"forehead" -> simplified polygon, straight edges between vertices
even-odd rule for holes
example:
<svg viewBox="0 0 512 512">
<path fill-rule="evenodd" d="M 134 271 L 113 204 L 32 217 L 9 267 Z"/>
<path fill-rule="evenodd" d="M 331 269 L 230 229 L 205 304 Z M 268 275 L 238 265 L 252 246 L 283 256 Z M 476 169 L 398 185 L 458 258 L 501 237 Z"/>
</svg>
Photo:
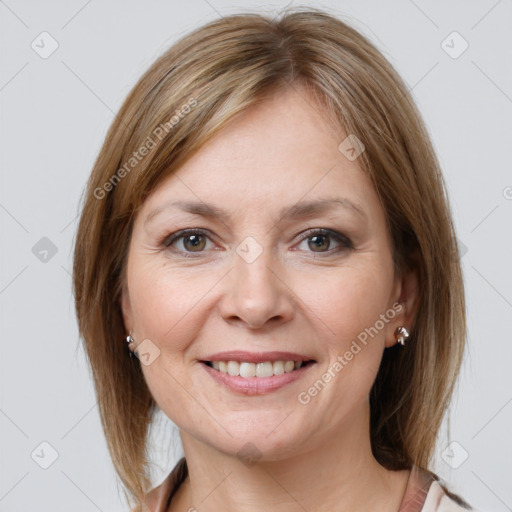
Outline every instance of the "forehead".
<svg viewBox="0 0 512 512">
<path fill-rule="evenodd" d="M 144 203 L 141 213 L 146 217 L 173 200 L 181 200 L 214 204 L 226 210 L 233 209 L 240 213 L 257 211 L 261 213 L 302 201 L 342 196 L 371 214 L 378 198 L 369 178 L 357 160 L 351 161 L 338 148 L 348 135 L 341 129 L 336 129 L 321 106 L 317 103 L 302 89 L 288 89 L 277 93 L 250 108 L 225 126 L 192 157 L 171 176 L 162 182 Z"/>
</svg>

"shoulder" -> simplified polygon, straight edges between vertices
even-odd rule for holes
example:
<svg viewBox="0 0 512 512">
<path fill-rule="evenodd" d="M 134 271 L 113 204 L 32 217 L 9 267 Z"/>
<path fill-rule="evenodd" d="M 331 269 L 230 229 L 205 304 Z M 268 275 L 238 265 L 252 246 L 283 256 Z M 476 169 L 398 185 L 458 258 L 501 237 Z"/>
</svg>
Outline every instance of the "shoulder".
<svg viewBox="0 0 512 512">
<path fill-rule="evenodd" d="M 481 512 L 469 506 L 470 505 L 465 506 L 462 504 L 457 502 L 455 497 L 453 497 L 448 494 L 440 481 L 434 480 L 429 489 L 421 512 Z"/>
<path fill-rule="evenodd" d="M 136 506 L 129 511 L 131 512 L 165 512 L 167 509 L 167 504 L 168 498 L 172 491 L 170 484 L 170 476 L 169 474 L 161 484 L 153 488 L 145 494 L 143 503 Z"/>
<path fill-rule="evenodd" d="M 174 494 L 185 479 L 188 473 L 186 462 L 184 457 L 178 461 L 178 462 L 174 468 L 162 482 L 156 487 L 152 489 L 145 495 L 143 507 L 135 508 L 131 512 L 167 512 L 171 500 Z"/>
</svg>

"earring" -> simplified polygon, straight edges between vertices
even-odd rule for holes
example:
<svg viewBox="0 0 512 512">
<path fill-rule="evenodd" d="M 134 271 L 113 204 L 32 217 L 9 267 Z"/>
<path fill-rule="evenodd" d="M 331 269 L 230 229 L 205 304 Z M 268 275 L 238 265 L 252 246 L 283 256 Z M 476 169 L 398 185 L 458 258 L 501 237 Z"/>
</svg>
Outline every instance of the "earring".
<svg viewBox="0 0 512 512">
<path fill-rule="evenodd" d="M 405 341 L 409 336 L 410 335 L 408 331 L 405 327 L 401 326 L 395 330 L 395 338 L 400 345 L 405 346 Z"/>
<path fill-rule="evenodd" d="M 130 346 L 134 341 L 130 333 L 126 338 L 125 340 L 128 345 L 128 349 L 130 358 L 133 358 L 134 356 L 132 349 L 131 350 Z"/>
</svg>

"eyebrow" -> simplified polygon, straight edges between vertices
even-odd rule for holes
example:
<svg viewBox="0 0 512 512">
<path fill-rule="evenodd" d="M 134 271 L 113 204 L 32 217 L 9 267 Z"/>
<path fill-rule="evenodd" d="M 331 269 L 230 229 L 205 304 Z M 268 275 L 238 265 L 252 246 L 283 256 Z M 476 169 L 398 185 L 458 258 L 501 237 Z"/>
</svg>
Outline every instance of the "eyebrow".
<svg viewBox="0 0 512 512">
<path fill-rule="evenodd" d="M 346 198 L 338 197 L 333 198 L 320 199 L 303 202 L 299 202 L 291 206 L 283 208 L 279 214 L 280 221 L 304 218 L 325 213 L 337 207 L 342 207 L 354 212 L 366 221 L 368 219 L 367 215 L 363 208 L 357 204 Z M 163 211 L 172 208 L 177 208 L 189 213 L 207 218 L 217 219 L 231 221 L 232 217 L 230 213 L 219 207 L 202 202 L 188 201 L 168 201 L 149 212 L 143 224 L 146 224 L 153 218 Z"/>
</svg>

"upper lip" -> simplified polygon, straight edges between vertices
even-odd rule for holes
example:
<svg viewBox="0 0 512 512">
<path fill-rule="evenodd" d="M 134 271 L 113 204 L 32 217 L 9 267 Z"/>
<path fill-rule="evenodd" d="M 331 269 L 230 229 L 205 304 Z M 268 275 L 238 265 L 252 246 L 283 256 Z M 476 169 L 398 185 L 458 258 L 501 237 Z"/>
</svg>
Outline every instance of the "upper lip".
<svg viewBox="0 0 512 512">
<path fill-rule="evenodd" d="M 251 362 L 256 363 L 260 362 L 289 361 L 308 361 L 313 360 L 313 358 L 300 354 L 289 352 L 278 351 L 264 352 L 231 351 L 230 351 L 225 351 L 209 355 L 201 360 L 210 362 L 217 361 L 228 361 Z"/>
</svg>

